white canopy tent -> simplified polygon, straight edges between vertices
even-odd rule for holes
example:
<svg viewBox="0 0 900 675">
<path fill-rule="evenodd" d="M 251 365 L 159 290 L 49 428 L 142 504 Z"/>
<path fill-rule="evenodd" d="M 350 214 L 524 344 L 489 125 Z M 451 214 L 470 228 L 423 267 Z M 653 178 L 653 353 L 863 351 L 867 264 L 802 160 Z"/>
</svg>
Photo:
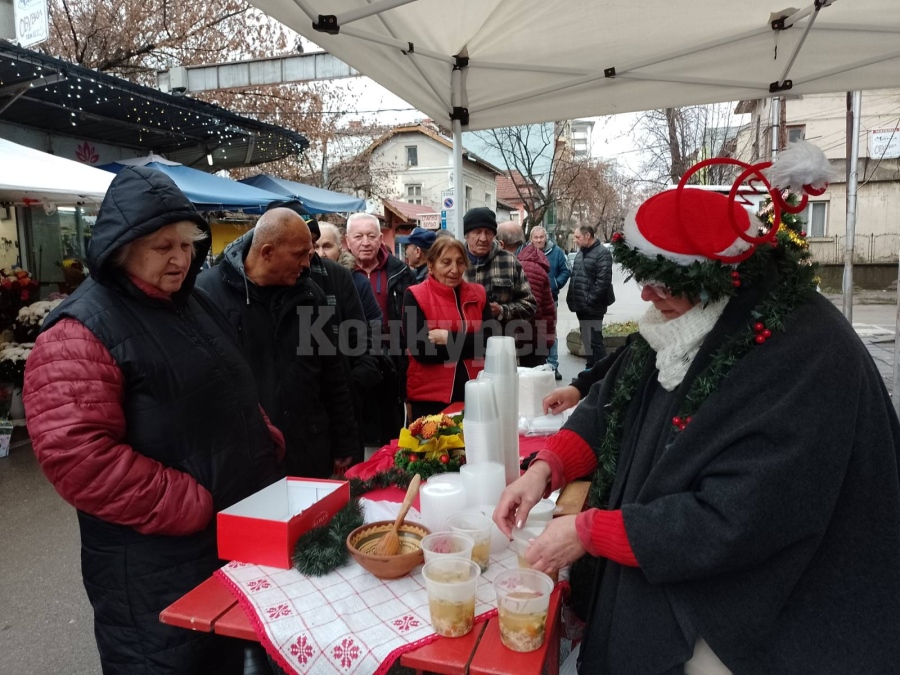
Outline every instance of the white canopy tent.
<svg viewBox="0 0 900 675">
<path fill-rule="evenodd" d="M 31 205 L 42 203 L 46 205 L 72 205 L 84 202 L 101 203 L 114 174 L 21 145 L 0 138 L 0 202 Z"/>
<path fill-rule="evenodd" d="M 767 97 L 900 87 L 900 2 L 896 0 L 814 0 L 800 8 L 785 6 L 786 0 L 687 0 L 681 2 L 617 0 L 303 0 L 249 0 L 253 4 L 401 97 L 454 132 L 454 190 L 462 195 L 462 131 L 670 107 Z M 462 212 L 457 208 L 456 233 L 460 228 Z M 855 157 L 851 157 L 851 177 L 856 177 Z"/>
</svg>

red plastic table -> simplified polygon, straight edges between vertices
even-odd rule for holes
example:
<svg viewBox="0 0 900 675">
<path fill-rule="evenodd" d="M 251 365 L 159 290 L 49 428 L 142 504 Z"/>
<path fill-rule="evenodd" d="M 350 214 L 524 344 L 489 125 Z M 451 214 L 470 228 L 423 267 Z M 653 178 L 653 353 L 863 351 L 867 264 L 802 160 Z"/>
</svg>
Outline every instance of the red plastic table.
<svg viewBox="0 0 900 675">
<path fill-rule="evenodd" d="M 469 634 L 460 638 L 441 638 L 429 644 L 407 652 L 400 657 L 400 663 L 419 672 L 429 672 L 444 675 L 481 675 L 558 673 L 561 588 L 557 588 L 552 595 L 548 616 L 548 631 L 543 647 L 533 652 L 517 653 L 501 645 L 497 617 L 477 624 Z M 169 625 L 252 641 L 259 640 L 245 613 L 229 590 L 214 576 L 199 585 L 161 612 L 159 621 Z"/>
</svg>

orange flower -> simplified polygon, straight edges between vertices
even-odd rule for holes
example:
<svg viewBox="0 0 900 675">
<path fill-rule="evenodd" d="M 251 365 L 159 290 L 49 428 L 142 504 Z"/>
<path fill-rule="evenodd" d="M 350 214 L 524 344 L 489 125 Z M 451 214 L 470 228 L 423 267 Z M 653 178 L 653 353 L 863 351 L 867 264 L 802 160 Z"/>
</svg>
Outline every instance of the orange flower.
<svg viewBox="0 0 900 675">
<path fill-rule="evenodd" d="M 426 440 L 430 439 L 437 433 L 438 429 L 438 424 L 433 421 L 427 421 L 423 426 L 421 434 L 422 438 Z"/>
<path fill-rule="evenodd" d="M 409 426 L 409 430 L 410 434 L 414 436 L 418 436 L 422 431 L 423 423 L 421 419 L 417 419 Z"/>
</svg>

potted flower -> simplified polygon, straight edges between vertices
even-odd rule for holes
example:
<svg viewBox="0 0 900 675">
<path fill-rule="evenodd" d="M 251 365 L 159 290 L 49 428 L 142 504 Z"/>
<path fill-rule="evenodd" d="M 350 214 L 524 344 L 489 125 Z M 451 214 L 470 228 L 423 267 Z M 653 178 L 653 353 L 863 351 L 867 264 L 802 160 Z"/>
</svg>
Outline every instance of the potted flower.
<svg viewBox="0 0 900 675">
<path fill-rule="evenodd" d="M 23 343 L 33 343 L 36 339 L 44 321 L 51 311 L 61 303 L 65 297 L 55 293 L 56 298 L 33 303 L 20 309 L 13 327 L 16 342 Z"/>
<path fill-rule="evenodd" d="M 4 383 L 13 387 L 9 412 L 9 418 L 13 420 L 24 420 L 24 410 L 21 399 L 21 391 L 23 384 L 26 361 L 33 347 L 33 343 L 22 344 L 14 343 L 8 343 L 0 346 L 0 383 Z M 0 387 L 0 389 L 7 389 L 7 387 Z"/>
<path fill-rule="evenodd" d="M 6 330 L 12 327 L 21 308 L 30 304 L 39 298 L 39 285 L 28 272 L 22 269 L 14 269 L 10 272 L 0 268 L 0 331 Z"/>
</svg>

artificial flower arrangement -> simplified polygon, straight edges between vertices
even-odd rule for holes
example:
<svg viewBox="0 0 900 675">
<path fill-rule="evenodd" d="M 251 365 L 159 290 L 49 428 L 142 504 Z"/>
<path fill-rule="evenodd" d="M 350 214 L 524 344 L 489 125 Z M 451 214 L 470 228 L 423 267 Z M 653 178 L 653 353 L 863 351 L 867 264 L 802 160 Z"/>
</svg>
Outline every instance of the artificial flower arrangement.
<svg viewBox="0 0 900 675">
<path fill-rule="evenodd" d="M 38 299 L 39 285 L 26 270 L 16 268 L 9 272 L 0 268 L 0 330 L 6 330 L 12 326 L 21 308 L 30 304 Z"/>
<path fill-rule="evenodd" d="M 51 299 L 35 302 L 20 309 L 13 328 L 16 341 L 20 343 L 33 343 L 36 339 L 44 321 L 51 311 L 61 304 L 65 296 L 54 294 L 56 297 L 51 296 Z"/>
<path fill-rule="evenodd" d="M 24 376 L 26 361 L 34 345 L 33 343 L 27 343 L 23 344 L 15 343 L 8 343 L 0 346 L 0 382 L 12 383 L 14 387 L 22 388 L 24 380 Z"/>
<path fill-rule="evenodd" d="M 444 414 L 438 414 L 421 417 L 413 421 L 408 428 L 401 429 L 397 445 L 399 449 L 395 455 L 395 465 L 404 471 L 419 473 L 424 480 L 431 475 L 451 471 L 459 471 L 459 467 L 465 462 L 464 442 L 462 424 L 462 415 L 451 416 Z"/>
</svg>

